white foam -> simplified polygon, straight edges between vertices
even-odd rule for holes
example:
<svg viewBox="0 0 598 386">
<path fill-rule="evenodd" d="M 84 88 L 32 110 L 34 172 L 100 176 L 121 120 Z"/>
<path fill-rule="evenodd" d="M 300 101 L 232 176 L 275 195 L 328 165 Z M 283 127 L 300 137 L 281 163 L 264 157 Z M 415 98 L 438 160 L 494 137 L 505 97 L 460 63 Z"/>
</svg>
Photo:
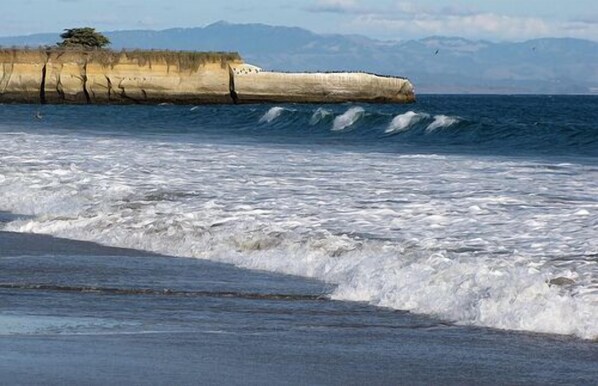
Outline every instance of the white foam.
<svg viewBox="0 0 598 386">
<path fill-rule="evenodd" d="M 401 132 L 407 130 L 427 115 L 417 113 L 412 111 L 409 111 L 405 113 L 395 116 L 385 131 L 385 132 L 389 134 Z"/>
<path fill-rule="evenodd" d="M 323 120 L 324 119 L 332 115 L 331 111 L 320 107 L 315 111 L 310 119 L 310 125 L 313 126 L 317 124 Z"/>
<path fill-rule="evenodd" d="M 435 115 L 434 117 L 434 121 L 427 126 L 426 131 L 429 132 L 433 131 L 440 128 L 447 128 L 459 122 L 461 120 L 457 117 L 453 117 L 444 115 Z"/>
<path fill-rule="evenodd" d="M 270 123 L 279 117 L 285 109 L 282 107 L 276 106 L 271 108 L 260 118 L 259 122 L 262 123 Z"/>
<path fill-rule="evenodd" d="M 6 230 L 41 233 L 175 255 L 228 262 L 243 267 L 312 277 L 339 285 L 333 294 L 336 299 L 365 301 L 377 305 L 432 315 L 458 323 L 518 330 L 570 334 L 586 338 L 598 338 L 598 293 L 596 284 L 598 240 L 595 236 L 597 201 L 590 199 L 553 202 L 546 195 L 565 197 L 598 197 L 598 173 L 593 167 L 567 163 L 564 173 L 546 173 L 546 164 L 489 157 L 413 155 L 319 151 L 315 157 L 312 149 L 184 142 L 160 142 L 149 139 L 24 134 L 0 136 L 0 210 L 37 216 L 8 223 Z M 573 282 L 561 286 L 550 281 L 563 276 Z"/>
<path fill-rule="evenodd" d="M 337 116 L 334 120 L 332 130 L 335 131 L 341 131 L 352 126 L 365 114 L 365 110 L 362 107 L 357 106 L 349 108 L 345 113 L 341 114 L 343 115 Z"/>
</svg>

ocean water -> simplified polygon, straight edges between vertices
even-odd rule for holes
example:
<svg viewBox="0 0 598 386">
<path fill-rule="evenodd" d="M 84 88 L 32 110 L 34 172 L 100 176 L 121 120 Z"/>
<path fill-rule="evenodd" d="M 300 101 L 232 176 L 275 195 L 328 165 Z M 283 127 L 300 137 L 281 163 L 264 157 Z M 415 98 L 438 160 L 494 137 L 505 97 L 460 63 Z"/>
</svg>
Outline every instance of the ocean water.
<svg viewBox="0 0 598 386">
<path fill-rule="evenodd" d="M 598 98 L 586 96 L 421 96 L 414 105 L 93 106 L 0 105 L 0 210 L 23 216 L 0 222 L 0 230 L 43 234 L 177 256 L 230 263 L 239 267 L 313 278 L 330 284 L 332 299 L 363 302 L 376 306 L 430 316 L 451 324 L 575 336 L 584 339 L 598 339 Z"/>
</svg>

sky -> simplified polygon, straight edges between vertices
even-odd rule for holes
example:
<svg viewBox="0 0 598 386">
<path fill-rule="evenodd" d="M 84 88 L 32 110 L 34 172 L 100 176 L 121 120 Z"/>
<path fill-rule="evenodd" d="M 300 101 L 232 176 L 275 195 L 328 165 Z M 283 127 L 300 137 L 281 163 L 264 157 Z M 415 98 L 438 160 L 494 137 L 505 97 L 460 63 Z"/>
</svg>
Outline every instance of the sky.
<svg viewBox="0 0 598 386">
<path fill-rule="evenodd" d="M 518 41 L 542 37 L 573 37 L 598 40 L 598 0 L 415 0 L 411 1 L 381 0 L 231 0 L 224 1 L 203 0 L 0 0 L 0 36 L 22 35 L 45 32 L 58 32 L 66 28 L 90 26 L 102 31 L 141 29 L 163 29 L 177 27 L 199 27 L 222 20 L 234 23 L 259 23 L 301 27 L 320 33 L 357 34 L 384 40 L 403 40 L 438 35 L 497 41 Z"/>
</svg>

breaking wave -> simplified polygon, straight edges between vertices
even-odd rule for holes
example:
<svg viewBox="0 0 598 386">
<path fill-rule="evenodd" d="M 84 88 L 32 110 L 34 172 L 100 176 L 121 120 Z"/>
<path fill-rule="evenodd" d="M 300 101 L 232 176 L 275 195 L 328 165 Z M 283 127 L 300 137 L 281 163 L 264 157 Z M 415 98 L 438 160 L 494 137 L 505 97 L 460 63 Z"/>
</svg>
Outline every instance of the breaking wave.
<svg viewBox="0 0 598 386">
<path fill-rule="evenodd" d="M 590 165 L 454 155 L 399 154 L 321 150 L 315 155 L 312 148 L 267 146 L 125 136 L 103 136 L 17 133 L 0 136 L 0 209 L 33 216 L 4 224 L 4 230 L 39 233 L 173 255 L 222 261 L 242 267 L 312 277 L 336 285 L 332 298 L 368 302 L 374 305 L 432 315 L 455 323 L 506 329 L 574 335 L 592 339 L 598 337 L 598 304 L 596 219 L 598 170 Z M 424 129 L 438 118 L 422 117 L 420 122 L 409 124 Z M 395 118 L 386 115 L 375 118 L 382 128 Z"/>
<path fill-rule="evenodd" d="M 513 106 L 520 102 L 513 98 L 486 98 L 484 107 L 463 98 L 438 97 L 436 102 L 405 106 L 387 105 L 321 105 L 171 106 L 138 107 L 106 106 L 97 112 L 102 118 L 90 126 L 81 109 L 74 106 L 2 106 L 2 126 L 0 132 L 20 132 L 40 129 L 60 133 L 74 132 L 105 135 L 150 137 L 168 135 L 198 138 L 251 140 L 266 143 L 287 143 L 317 145 L 325 143 L 375 147 L 379 150 L 394 152 L 412 149 L 416 151 L 519 155 L 534 154 L 549 155 L 598 156 L 598 125 L 592 111 L 597 110 L 594 98 L 563 100 L 558 98 L 536 97 L 535 105 L 517 110 Z M 22 126 L 23 119 L 32 117 L 38 109 L 43 112 L 44 119 L 26 123 L 31 127 Z"/>
<path fill-rule="evenodd" d="M 349 109 L 344 113 L 336 117 L 333 122 L 332 131 L 341 131 L 354 125 L 358 120 L 364 116 L 365 112 L 364 108 L 357 106 Z"/>
<path fill-rule="evenodd" d="M 270 123 L 279 117 L 285 110 L 283 107 L 276 106 L 271 108 L 260 118 L 259 122 L 262 123 Z"/>
<path fill-rule="evenodd" d="M 316 125 L 322 121 L 333 115 L 333 113 L 329 110 L 322 108 L 318 108 L 313 114 L 311 118 L 310 119 L 309 124 L 313 126 Z"/>
<path fill-rule="evenodd" d="M 426 127 L 426 131 L 430 132 L 440 128 L 447 128 L 458 123 L 461 120 L 457 117 L 453 117 L 444 115 L 438 115 L 434 116 L 434 121 L 431 123 Z"/>
<path fill-rule="evenodd" d="M 433 147 L 435 151 L 445 151 L 460 148 L 469 152 L 518 153 L 540 153 L 553 154 L 556 148 L 563 154 L 576 154 L 598 155 L 598 127 L 579 124 L 563 123 L 548 120 L 523 123 L 508 118 L 491 120 L 452 114 L 439 114 L 432 111 L 417 111 L 409 110 L 394 114 L 389 108 L 379 108 L 375 110 L 369 106 L 353 106 L 343 111 L 336 107 L 311 107 L 307 105 L 288 108 L 278 106 L 272 107 L 253 118 L 238 116 L 239 121 L 233 122 L 228 126 L 232 130 L 238 130 L 256 135 L 264 135 L 266 141 L 285 141 L 294 136 L 298 142 L 317 142 L 324 138 L 329 138 L 339 142 L 378 145 L 382 147 L 395 142 L 405 145 L 409 144 L 421 147 Z M 254 119 L 262 124 L 275 129 L 280 137 L 270 131 L 260 133 L 261 125 L 249 129 L 245 123 Z M 305 129 L 309 129 L 309 135 L 305 135 Z M 258 114 L 257 110 L 249 114 Z"/>
<path fill-rule="evenodd" d="M 412 111 L 408 111 L 393 118 L 385 132 L 390 134 L 399 132 L 407 130 L 413 125 L 420 121 L 424 118 L 429 116 L 426 114 L 419 114 Z"/>
</svg>

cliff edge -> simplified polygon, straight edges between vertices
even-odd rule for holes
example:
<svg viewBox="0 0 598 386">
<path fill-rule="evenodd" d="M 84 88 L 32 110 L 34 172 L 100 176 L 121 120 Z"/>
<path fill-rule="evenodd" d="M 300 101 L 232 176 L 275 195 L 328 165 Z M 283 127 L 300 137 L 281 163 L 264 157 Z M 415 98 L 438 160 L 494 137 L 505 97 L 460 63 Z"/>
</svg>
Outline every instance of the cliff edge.
<svg viewBox="0 0 598 386">
<path fill-rule="evenodd" d="M 0 51 L 0 103 L 115 103 L 160 103 L 195 104 L 218 103 L 327 103 L 360 102 L 409 103 L 415 100 L 413 86 L 407 79 L 362 73 L 291 73 L 269 72 L 245 63 L 237 53 L 172 52 L 168 51 L 129 51 L 117 52 L 105 50 L 84 51 L 74 50 L 45 50 L 5 49 Z"/>
</svg>

